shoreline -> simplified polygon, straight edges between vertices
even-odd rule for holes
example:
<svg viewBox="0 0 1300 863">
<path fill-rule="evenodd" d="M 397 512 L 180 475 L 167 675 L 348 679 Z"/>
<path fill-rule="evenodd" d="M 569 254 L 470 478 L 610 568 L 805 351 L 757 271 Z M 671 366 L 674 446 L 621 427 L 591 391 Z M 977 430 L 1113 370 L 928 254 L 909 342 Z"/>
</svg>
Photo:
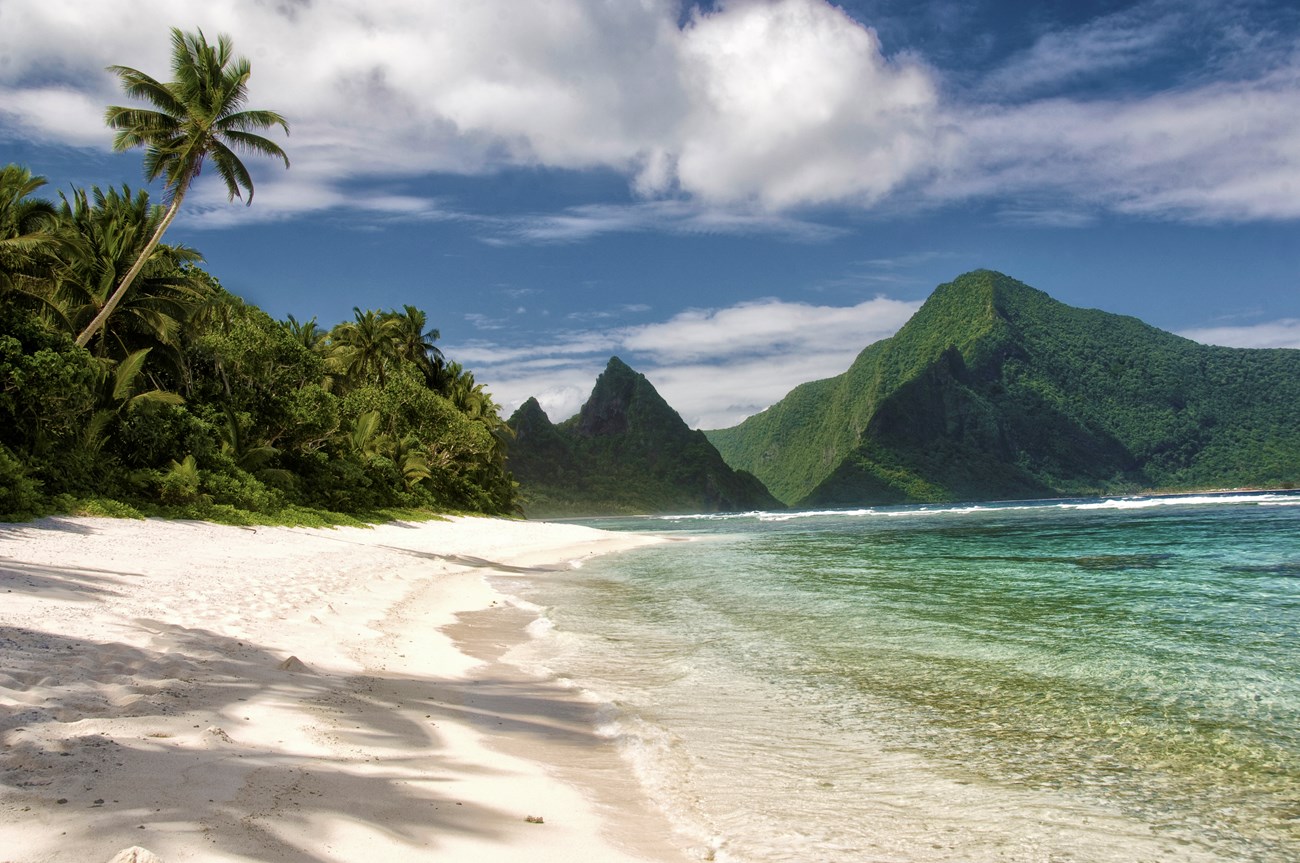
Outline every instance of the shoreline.
<svg viewBox="0 0 1300 863">
<path fill-rule="evenodd" d="M 164 861 L 406 860 L 677 861 L 689 860 L 611 742 L 596 735 L 594 706 L 558 681 L 531 677 L 501 659 L 534 617 L 489 585 L 488 575 L 562 571 L 581 558 L 654 543 L 655 537 L 604 532 L 578 525 L 471 518 L 359 528 L 244 528 L 201 523 L 58 517 L 0 527 L 0 842 L 5 863 L 106 861 L 131 846 L 144 846 Z"/>
</svg>

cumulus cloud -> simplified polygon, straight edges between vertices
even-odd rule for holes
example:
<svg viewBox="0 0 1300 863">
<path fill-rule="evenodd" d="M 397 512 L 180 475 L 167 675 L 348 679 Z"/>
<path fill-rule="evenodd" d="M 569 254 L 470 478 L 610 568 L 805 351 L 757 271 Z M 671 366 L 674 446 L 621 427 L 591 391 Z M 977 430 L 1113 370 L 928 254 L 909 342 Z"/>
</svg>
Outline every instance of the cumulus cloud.
<svg viewBox="0 0 1300 863">
<path fill-rule="evenodd" d="M 806 220 L 773 221 L 772 216 L 822 204 L 903 209 L 991 199 L 1007 202 L 1007 219 L 1069 225 L 1104 211 L 1178 220 L 1274 220 L 1300 217 L 1300 72 L 1293 49 L 1265 51 L 1266 62 L 1213 83 L 1197 77 L 1156 92 L 1083 99 L 1063 95 L 1069 83 L 1146 61 L 1166 50 L 1188 26 L 1182 3 L 1154 2 L 1041 38 L 973 88 L 945 87 L 939 71 L 881 42 L 872 28 L 827 0 L 721 0 L 684 16 L 679 0 L 551 0 L 545 4 L 500 0 L 275 0 L 99 0 L 12 0 L 0 8 L 0 135 L 107 149 L 101 106 L 122 99 L 104 65 L 121 62 L 167 77 L 168 24 L 229 33 L 254 65 L 250 104 L 279 110 L 291 119 L 292 181 L 276 180 L 276 166 L 254 159 L 261 219 L 341 208 L 412 218 L 448 216 L 443 204 L 402 193 L 356 194 L 358 186 L 442 172 L 474 174 L 521 166 L 620 171 L 642 201 L 619 212 L 580 208 L 504 226 L 484 221 L 483 232 L 497 241 L 570 242 L 613 230 L 781 231 L 805 228 Z M 217 227 L 226 221 L 215 200 L 200 220 Z"/>
<path fill-rule="evenodd" d="M 1300 349 L 1300 319 L 1288 318 L 1275 321 L 1250 325 L 1201 328 L 1186 330 L 1179 334 L 1185 337 L 1206 344 L 1230 347 L 1253 348 L 1283 348 Z"/>
<path fill-rule="evenodd" d="M 670 178 L 684 190 L 707 201 L 729 202 L 751 198 L 771 209 L 829 201 L 873 202 L 883 197 L 932 162 L 936 139 L 935 114 L 937 94 L 929 71 L 913 63 L 887 61 L 875 33 L 822 0 L 780 0 L 776 2 L 731 2 L 708 14 L 696 12 L 680 37 L 679 66 L 690 106 L 676 134 L 651 164 L 675 163 L 675 174 L 655 182 L 643 173 L 642 187 L 664 186 Z"/>
<path fill-rule="evenodd" d="M 799 383 L 843 373 L 864 346 L 893 334 L 920 305 L 880 297 L 851 306 L 820 306 L 769 299 L 718 309 L 687 310 L 664 321 L 603 331 L 578 331 L 560 335 L 550 344 L 511 346 L 487 341 L 446 347 L 448 354 L 471 365 L 508 413 L 532 395 L 556 422 L 577 412 L 610 355 L 617 354 L 645 375 L 693 428 L 728 427 L 774 403 Z"/>
<path fill-rule="evenodd" d="M 102 129 L 102 105 L 121 99 L 104 66 L 124 62 L 166 79 L 168 23 L 233 34 L 237 50 L 253 59 L 252 104 L 275 108 L 291 119 L 293 171 L 321 191 L 281 187 L 303 197 L 302 208 L 336 206 L 335 186 L 342 177 L 411 175 L 436 171 L 471 173 L 518 165 L 621 170 L 644 193 L 771 209 L 822 201 L 873 200 L 891 191 L 927 161 L 935 96 L 929 74 L 919 66 L 887 61 L 873 32 L 824 0 L 730 0 L 707 12 L 697 11 L 679 28 L 676 0 L 559 0 L 537 5 L 504 0 L 407 0 L 376 5 L 365 0 L 200 3 L 195 0 L 111 0 L 89 5 L 71 0 L 21 1 L 0 11 L 0 75 L 6 124 L 29 137 L 87 146 Z"/>
</svg>

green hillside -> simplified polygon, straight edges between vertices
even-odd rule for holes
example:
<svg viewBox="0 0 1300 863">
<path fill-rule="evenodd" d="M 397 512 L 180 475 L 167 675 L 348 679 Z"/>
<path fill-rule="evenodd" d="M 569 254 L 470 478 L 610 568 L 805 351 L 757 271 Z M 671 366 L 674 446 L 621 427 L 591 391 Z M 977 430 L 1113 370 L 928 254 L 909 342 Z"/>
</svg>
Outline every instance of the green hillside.
<svg viewBox="0 0 1300 863">
<path fill-rule="evenodd" d="M 578 415 L 557 425 L 550 421 L 535 398 L 527 400 L 508 421 L 515 434 L 508 465 L 519 486 L 525 512 L 530 516 L 613 515 L 617 513 L 708 512 L 780 508 L 781 504 L 753 476 L 730 469 L 703 433 L 692 431 L 646 379 L 615 357 L 608 364 Z"/>
<path fill-rule="evenodd" d="M 917 314 L 893 337 L 867 347 L 844 375 L 799 386 L 780 402 L 736 427 L 707 433 L 729 464 L 756 474 L 778 498 L 799 506 L 1011 498 L 1203 487 L 1284 486 L 1300 481 L 1300 351 L 1232 349 L 1200 345 L 1125 316 L 1069 307 L 1009 277 L 990 271 L 975 271 L 937 288 Z"/>
<path fill-rule="evenodd" d="M 525 513 L 534 516 L 707 512 L 781 508 L 781 504 L 751 475 L 731 469 L 701 431 L 692 431 L 644 377 L 614 357 L 598 380 L 591 395 L 577 416 L 553 425 L 535 399 L 528 399 L 507 422 L 516 435 L 509 452 L 508 466 L 518 483 Z"/>
</svg>

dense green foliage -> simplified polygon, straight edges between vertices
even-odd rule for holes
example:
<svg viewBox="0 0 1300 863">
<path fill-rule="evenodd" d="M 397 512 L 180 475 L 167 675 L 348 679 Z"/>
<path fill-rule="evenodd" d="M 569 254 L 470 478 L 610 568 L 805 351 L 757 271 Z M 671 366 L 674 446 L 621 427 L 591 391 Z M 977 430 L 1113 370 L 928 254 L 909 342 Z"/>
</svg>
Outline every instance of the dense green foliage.
<svg viewBox="0 0 1300 863">
<path fill-rule="evenodd" d="M 253 132 L 279 125 L 287 135 L 289 123 L 274 111 L 245 109 L 251 66 L 247 59 L 234 56 L 230 39 L 223 34 L 213 46 L 199 29 L 194 34 L 171 28 L 173 81 L 164 83 L 139 70 L 119 65 L 110 66 L 128 96 L 148 102 L 153 108 L 110 106 L 104 115 L 107 125 L 117 131 L 113 144 L 115 151 L 143 148 L 146 180 L 164 180 L 169 204 L 150 227 L 131 266 L 118 279 L 94 316 L 82 327 L 75 343 L 85 346 L 100 332 L 151 258 L 169 224 L 174 219 L 189 188 L 208 160 L 226 187 L 231 201 L 247 192 L 247 202 L 251 204 L 255 186 L 237 152 L 277 157 L 288 167 L 290 161 L 279 145 Z"/>
<path fill-rule="evenodd" d="M 196 250 L 148 242 L 164 215 L 145 195 L 126 188 L 71 192 L 59 208 L 34 196 L 42 182 L 19 166 L 0 168 L 0 518 L 10 520 L 53 511 L 182 515 L 234 521 L 340 522 L 355 514 L 380 515 L 391 508 L 509 513 L 516 511 L 514 484 L 504 465 L 508 431 L 494 403 L 469 372 L 441 357 L 422 311 L 408 305 L 401 311 L 362 311 L 331 329 L 275 319 L 230 294 L 201 268 Z M 147 262 L 119 305 L 84 348 L 73 339 L 104 307 L 122 275 L 142 253 Z"/>
<path fill-rule="evenodd" d="M 893 337 L 867 347 L 844 375 L 799 386 L 776 405 L 733 428 L 707 433 L 731 465 L 754 472 L 781 500 L 803 506 L 987 499 L 1217 487 L 1292 486 L 1300 475 L 1300 351 L 1231 349 L 1199 345 L 1127 317 L 1065 306 L 1045 294 L 998 273 L 978 270 L 939 287 L 918 313 Z"/>
<path fill-rule="evenodd" d="M 691 430 L 643 376 L 614 357 L 598 380 L 592 394 L 577 416 L 553 425 L 534 398 L 527 401 L 508 421 L 516 436 L 510 451 L 509 467 L 520 484 L 523 507 L 529 515 L 581 515 L 704 512 L 767 509 L 781 506 L 754 476 L 730 469 L 702 432 Z"/>
</svg>

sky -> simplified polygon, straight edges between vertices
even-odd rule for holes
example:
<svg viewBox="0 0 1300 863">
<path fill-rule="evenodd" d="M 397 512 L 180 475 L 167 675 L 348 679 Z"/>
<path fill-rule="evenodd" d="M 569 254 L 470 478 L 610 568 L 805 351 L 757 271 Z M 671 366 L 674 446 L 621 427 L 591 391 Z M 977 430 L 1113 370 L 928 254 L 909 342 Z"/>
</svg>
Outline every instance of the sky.
<svg viewBox="0 0 1300 863">
<path fill-rule="evenodd" d="M 383 0 L 0 0 L 0 162 L 17 162 L 46 177 L 48 198 L 73 187 L 144 186 L 140 151 L 113 154 L 103 108 L 129 102 L 105 66 L 121 63 L 169 81 L 169 27 L 227 34 L 252 65 L 248 107 L 277 110 L 290 121 L 290 136 L 271 132 L 293 164 L 246 158 L 256 184 L 253 203 L 231 202 L 211 170 L 197 181 L 166 241 L 194 246 L 223 285 L 271 314 L 333 325 L 364 309 L 424 308 L 447 356 L 472 370 L 508 412 L 533 395 L 556 422 L 576 413 L 611 355 L 643 372 L 692 427 L 725 428 L 775 402 L 798 383 L 842 373 L 861 349 L 899 328 L 937 285 L 978 267 L 1000 270 L 1069 304 L 1125 314 L 1202 342 L 1232 346 L 1300 348 L 1300 6 L 1292 0 L 1025 1 L 1014 0 Z"/>
</svg>

